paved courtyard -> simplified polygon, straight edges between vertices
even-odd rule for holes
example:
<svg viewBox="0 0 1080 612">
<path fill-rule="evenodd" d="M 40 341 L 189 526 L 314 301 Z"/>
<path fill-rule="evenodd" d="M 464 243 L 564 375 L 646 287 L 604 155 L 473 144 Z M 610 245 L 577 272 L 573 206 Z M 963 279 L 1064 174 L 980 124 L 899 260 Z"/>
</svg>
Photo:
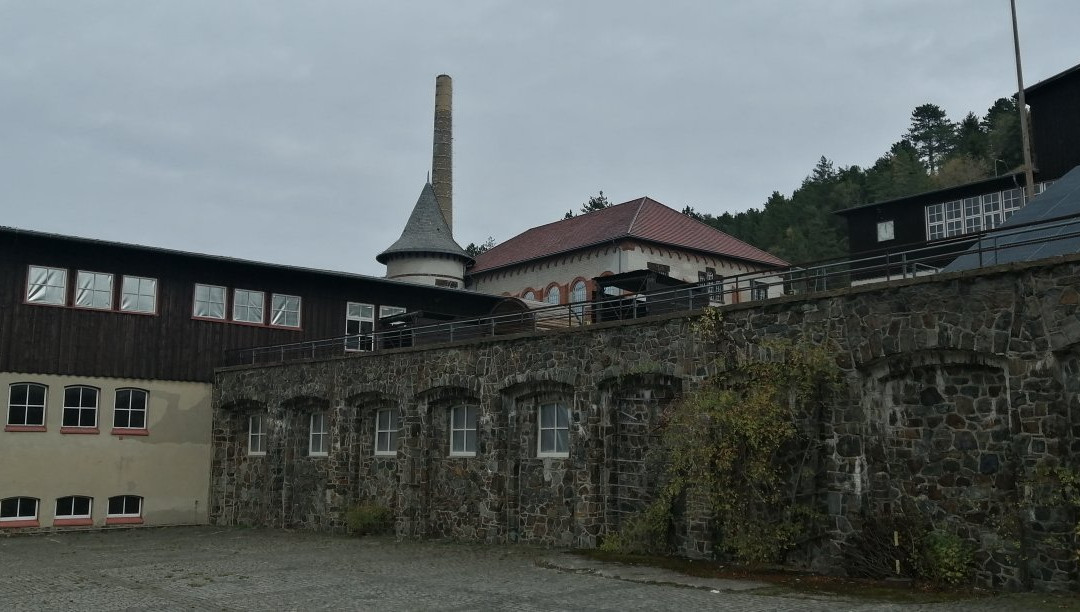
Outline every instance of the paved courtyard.
<svg viewBox="0 0 1080 612">
<path fill-rule="evenodd" d="M 487 547 L 469 544 L 430 542 L 397 542 L 390 538 L 358 538 L 303 532 L 203 527 L 54 534 L 0 538 L 0 610 L 299 610 L 322 609 L 370 610 L 391 608 L 401 610 L 743 610 L 950 610 L 1027 609 L 1019 601 L 1004 599 L 915 606 L 818 597 L 776 594 L 776 590 L 743 581 L 694 581 L 667 572 L 590 562 L 556 551 L 522 547 Z"/>
</svg>

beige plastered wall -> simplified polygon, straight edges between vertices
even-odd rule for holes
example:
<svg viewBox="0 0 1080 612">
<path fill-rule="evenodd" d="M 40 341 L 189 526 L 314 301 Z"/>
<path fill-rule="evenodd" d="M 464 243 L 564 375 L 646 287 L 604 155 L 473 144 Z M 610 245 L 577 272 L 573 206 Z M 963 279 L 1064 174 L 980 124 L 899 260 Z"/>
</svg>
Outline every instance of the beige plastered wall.
<svg viewBox="0 0 1080 612">
<path fill-rule="evenodd" d="M 38 524 L 44 528 L 51 527 L 57 498 L 76 495 L 93 497 L 92 518 L 94 526 L 105 526 L 108 498 L 119 495 L 137 495 L 143 497 L 143 525 L 206 524 L 211 454 L 211 384 L 201 383 L 10 373 L 0 373 L 4 425 L 8 421 L 9 386 L 14 383 L 36 383 L 48 386 L 45 417 L 46 432 L 0 431 L 0 499 L 15 496 L 38 498 Z M 64 388 L 70 385 L 84 385 L 99 388 L 98 434 L 61 434 Z M 148 391 L 147 436 L 111 434 L 116 389 L 132 387 Z"/>
<path fill-rule="evenodd" d="M 495 295 L 506 294 L 520 298 L 529 289 L 535 290 L 537 301 L 543 301 L 546 290 L 555 282 L 561 287 L 561 303 L 568 303 L 570 287 L 576 278 L 588 280 L 608 273 L 613 274 L 646 269 L 649 262 L 670 266 L 669 276 L 688 282 L 698 282 L 698 273 L 712 267 L 718 275 L 728 277 L 762 269 L 752 264 L 692 253 L 670 248 L 625 242 L 534 262 L 530 262 L 470 277 L 468 288 Z M 769 289 L 769 297 L 781 296 L 784 290 L 778 285 Z M 750 300 L 749 286 L 743 292 L 740 285 L 740 301 Z M 778 281 L 775 276 L 765 280 Z"/>
</svg>

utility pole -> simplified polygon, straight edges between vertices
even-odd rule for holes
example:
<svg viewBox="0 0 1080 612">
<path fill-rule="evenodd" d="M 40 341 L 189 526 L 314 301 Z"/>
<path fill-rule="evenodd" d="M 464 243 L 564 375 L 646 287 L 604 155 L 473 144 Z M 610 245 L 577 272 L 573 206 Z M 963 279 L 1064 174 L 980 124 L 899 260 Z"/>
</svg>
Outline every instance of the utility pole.
<svg viewBox="0 0 1080 612">
<path fill-rule="evenodd" d="M 1018 109 L 1020 116 L 1020 122 L 1025 172 L 1025 199 L 1030 200 L 1034 195 L 1034 181 L 1029 129 L 1022 73 L 1015 0 L 1010 0 L 1012 19 L 1012 24 L 1018 88 Z"/>
</svg>

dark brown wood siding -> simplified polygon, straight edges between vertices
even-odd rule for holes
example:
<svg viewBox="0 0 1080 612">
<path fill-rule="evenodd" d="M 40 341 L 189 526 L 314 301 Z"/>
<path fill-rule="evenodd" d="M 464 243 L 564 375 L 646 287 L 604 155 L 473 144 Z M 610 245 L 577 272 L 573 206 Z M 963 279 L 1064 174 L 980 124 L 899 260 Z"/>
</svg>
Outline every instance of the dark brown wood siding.
<svg viewBox="0 0 1080 612">
<path fill-rule="evenodd" d="M 306 270 L 4 229 L 0 229 L 0 371 L 178 380 L 209 381 L 226 350 L 341 336 L 345 333 L 346 302 L 396 306 L 460 316 L 477 316 L 488 313 L 501 298 L 454 290 L 399 283 L 368 277 Z M 301 296 L 301 329 L 290 329 L 193 319 L 194 285 L 200 283 L 227 287 L 229 311 L 235 288 L 265 291 L 265 315 L 269 318 L 272 293 Z M 30 264 L 67 269 L 67 307 L 26 304 L 27 272 Z M 114 303 L 111 312 L 73 308 L 75 278 L 79 270 L 114 274 Z M 156 315 L 144 315 L 117 311 L 123 275 L 155 278 L 158 282 Z"/>
<path fill-rule="evenodd" d="M 1027 94 L 1027 102 L 1031 110 L 1032 144 L 1035 165 L 1039 171 L 1039 180 L 1052 180 L 1062 176 L 1080 163 L 1080 77 L 1080 70 L 1072 70 L 1059 78 L 1035 88 Z"/>
</svg>

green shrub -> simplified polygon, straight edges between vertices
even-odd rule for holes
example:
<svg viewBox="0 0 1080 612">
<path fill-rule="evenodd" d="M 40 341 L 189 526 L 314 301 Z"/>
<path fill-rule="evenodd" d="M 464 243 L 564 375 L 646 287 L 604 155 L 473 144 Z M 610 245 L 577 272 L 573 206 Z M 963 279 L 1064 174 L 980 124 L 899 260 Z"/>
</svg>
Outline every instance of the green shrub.
<svg viewBox="0 0 1080 612">
<path fill-rule="evenodd" d="M 931 531 L 923 537 L 921 573 L 924 577 L 939 583 L 954 585 L 966 582 L 969 578 L 974 568 L 974 557 L 972 547 L 964 540 L 955 534 L 942 531 Z"/>
<path fill-rule="evenodd" d="M 391 508 L 368 502 L 364 502 L 350 508 L 346 513 L 346 523 L 350 533 L 357 535 L 363 535 L 387 533 L 393 530 L 394 524 L 394 514 Z"/>
</svg>

